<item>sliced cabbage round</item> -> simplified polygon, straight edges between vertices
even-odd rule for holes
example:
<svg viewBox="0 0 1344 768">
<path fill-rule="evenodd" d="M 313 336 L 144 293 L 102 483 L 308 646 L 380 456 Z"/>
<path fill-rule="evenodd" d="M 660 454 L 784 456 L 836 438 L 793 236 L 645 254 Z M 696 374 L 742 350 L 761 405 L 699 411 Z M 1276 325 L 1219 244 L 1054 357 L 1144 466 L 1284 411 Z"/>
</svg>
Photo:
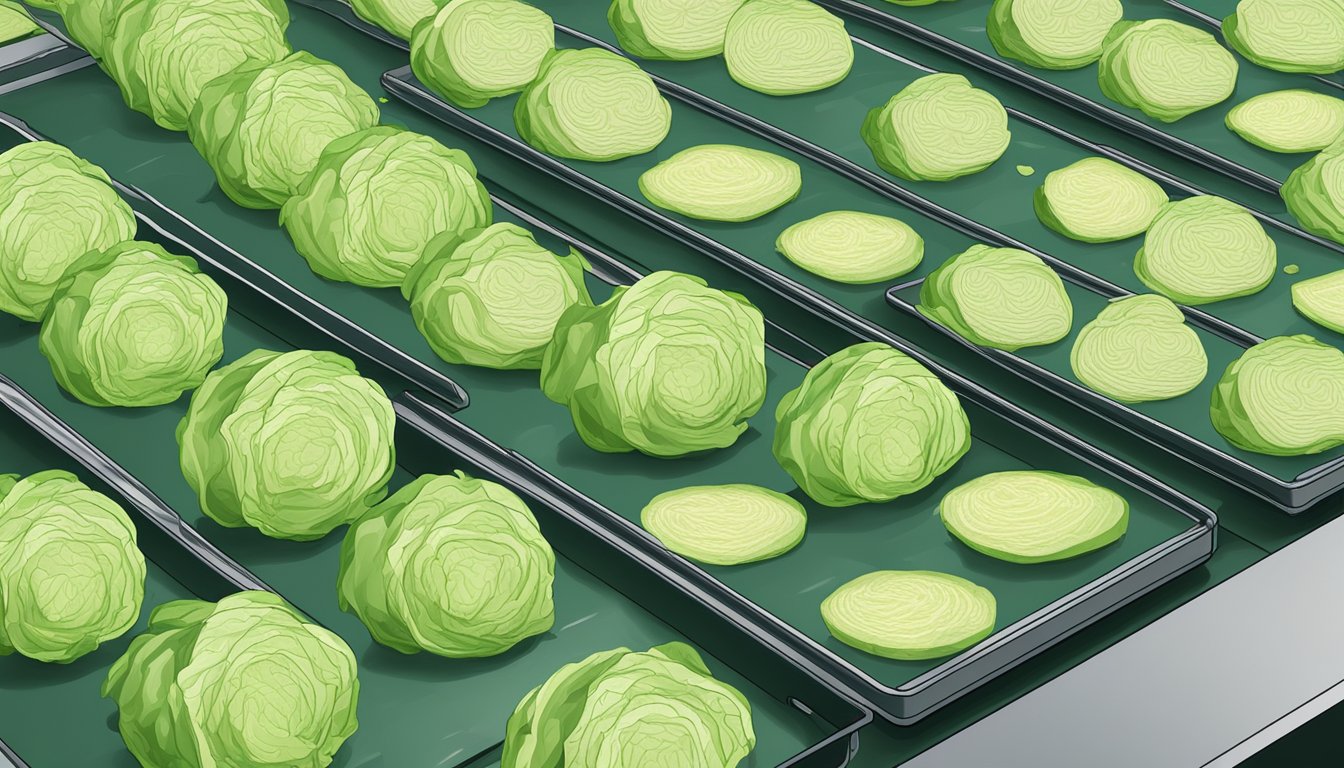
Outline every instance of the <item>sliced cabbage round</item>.
<svg viewBox="0 0 1344 768">
<path fill-rule="evenodd" d="M 949 532 L 972 549 L 1005 561 L 1026 564 L 1068 559 L 1102 548 L 1119 540 L 1126 532 L 1129 519 L 1129 504 L 1121 495 L 1081 477 L 1047 471 L 1004 471 L 985 475 L 958 486 L 943 496 L 938 513 Z"/>
<path fill-rule="evenodd" d="M 1302 226 L 1309 231 L 1344 244 L 1344 139 L 1341 139 L 1292 172 L 1281 189 L 1281 195 L 1288 209 Z"/>
<path fill-rule="evenodd" d="M 608 13 L 608 20 L 620 46 L 630 54 L 646 59 L 671 60 L 690 60 L 706 58 L 723 52 L 728 22 L 745 0 L 612 0 Z"/>
<path fill-rule="evenodd" d="M 1189 305 L 1204 304 L 1257 293 L 1268 285 L 1275 273 L 1277 262 L 1276 245 L 1256 218 L 1240 205 L 1215 196 L 1197 196 L 1167 204 L 1153 222 L 1135 259 L 1134 272 L 1146 286 L 1178 302 Z"/>
<path fill-rule="evenodd" d="M 641 525 L 668 549 L 693 560 L 708 564 L 730 566 L 766 560 L 786 553 L 801 542 L 806 528 L 806 511 L 796 500 L 781 493 L 754 485 L 730 484 L 714 486 L 693 486 L 666 492 L 654 497 L 641 511 Z"/>
<path fill-rule="evenodd" d="M 824 600 L 821 606 L 822 617 L 831 633 L 842 642 L 869 653 L 898 660 L 920 660 L 946 657 L 969 647 L 993 633 L 996 615 L 996 600 L 991 592 L 967 580 L 950 574 L 927 571 L 902 571 L 888 570 L 865 574 L 843 585 Z"/>
<path fill-rule="evenodd" d="M 1112 26 L 1123 17 L 1123 8 L 1120 0 L 995 0 L 990 12 L 987 27 L 988 36 L 1000 55 L 1038 67 L 1056 70 L 1075 69 L 1089 65 L 1100 57 L 1104 41 Z"/>
<path fill-rule="evenodd" d="M 759 217 L 795 199 L 801 190 L 801 170 L 796 162 L 768 152 L 734 145 L 706 144 L 683 149 L 642 174 L 638 181 L 641 192 L 654 205 L 696 219 L 732 222 L 745 222 Z"/>
<path fill-rule="evenodd" d="M 895 218 L 854 211 L 832 211 L 791 225 L 780 234 L 776 242 L 776 249 L 793 263 L 813 274 L 842 283 L 867 284 L 885 281 L 907 274 L 920 264 L 924 255 L 924 241 L 910 226 Z"/>
<path fill-rule="evenodd" d="M 0 45 L 40 33 L 42 29 L 32 18 L 24 7 L 15 0 L 0 0 Z"/>
<path fill-rule="evenodd" d="M 359 17 L 404 40 L 411 40 L 416 27 L 421 21 L 433 17 L 440 8 L 447 4 L 449 0 L 349 0 Z"/>
<path fill-rule="evenodd" d="M 1234 13 L 1223 21 L 1222 31 L 1229 44 L 1253 63 L 1278 71 L 1329 74 L 1344 69 L 1344 3 L 1339 0 L 1240 0 Z"/>
<path fill-rule="evenodd" d="M 514 116 L 516 129 L 522 138 L 537 149 L 564 158 L 600 162 L 610 161 L 651 151 L 666 137 L 671 125 L 671 108 L 650 77 L 629 59 L 599 48 L 559 50 L 545 59 L 536 78 L 523 92 L 516 105 Z"/>
<path fill-rule="evenodd" d="M 411 42 L 411 67 L 418 79 L 437 93 L 461 107 L 481 107 L 491 99 L 521 91 L 536 78 L 545 57 L 553 51 L 555 42 L 554 25 L 550 16 L 529 4 L 515 0 L 455 0 L 445 5 L 429 22 L 416 26 Z"/>
<path fill-rule="evenodd" d="M 1185 323 L 1184 315 L 1176 305 L 1162 296 L 1148 294 L 1114 300 L 1080 331 L 1071 353 L 1071 366 L 1078 379 L 1089 388 L 1119 402 L 1134 403 L 1169 399 L 1189 392 L 1201 383 L 1207 374 L 1207 356 L 1197 333 Z"/>
<path fill-rule="evenodd" d="M 1109 35 L 1099 62 L 1098 78 L 1101 89 L 1107 97 L 1125 106 L 1139 109 L 1149 116 L 1165 122 L 1172 122 L 1226 100 L 1234 91 L 1239 67 L 1234 56 L 1209 33 L 1185 24 L 1165 19 L 1153 19 L 1141 22 L 1123 21 L 1115 25 Z"/>
<path fill-rule="evenodd" d="M 0 154 L 0 310 L 26 321 L 41 320 L 66 269 L 87 252 L 105 249 L 132 237 L 136 230 L 136 219 L 128 204 L 119 196 L 106 173 L 99 167 L 77 157 L 63 146 L 47 142 L 22 143 Z"/>
<path fill-rule="evenodd" d="M 1344 335 L 1344 269 L 1324 275 L 1295 283 L 1291 289 L 1293 305 L 1301 314 L 1319 325 Z"/>
<path fill-rule="evenodd" d="M 818 5 L 806 0 L 748 0 L 733 15 L 727 26 L 723 52 L 730 77 L 742 86 L 768 95 L 783 96 L 817 91 L 839 83 L 849 74 L 854 58 L 853 46 L 842 20 Z"/>
<path fill-rule="evenodd" d="M 862 137 L 883 169 L 904 179 L 946 181 L 985 170 L 1002 156 L 1010 142 L 1006 111 L 998 100 L 988 92 L 975 88 L 962 75 L 939 73 L 919 78 L 894 95 L 884 106 L 874 108 L 867 114 L 861 129 Z"/>
<path fill-rule="evenodd" d="M 1344 99 L 1304 90 L 1284 90 L 1255 96 L 1231 109 L 1225 119 L 1227 127 L 1247 141 L 1267 150 L 1284 153 L 1318 151 L 1331 145 L 1344 134 Z"/>
<path fill-rule="evenodd" d="M 127 106 L 151 117 L 160 127 L 177 131 L 186 131 L 188 119 L 206 85 L 214 79 L 246 66 L 275 63 L 291 52 L 284 33 L 290 19 L 284 0 L 133 0 L 120 7 L 104 45 L 104 66 L 119 86 Z"/>
<path fill-rule="evenodd" d="M 1034 207 L 1040 221 L 1053 230 L 1069 238 L 1085 242 L 1098 243 L 1122 240 L 1144 233 L 1169 199 L 1162 187 L 1150 178 L 1106 158 L 1089 157 L 1048 174 L 1034 195 Z"/>
<path fill-rule="evenodd" d="M 1216 387 L 1211 404 L 1211 418 L 1216 430 L 1237 447 L 1258 453 L 1288 456 L 1315 454 L 1344 445 L 1344 352 L 1306 335 L 1274 337 L 1249 349 L 1228 367 Z"/>
<path fill-rule="evenodd" d="M 436 353 L 447 362 L 503 369 L 539 369 L 561 315 L 574 304 L 592 305 L 584 280 L 586 262 L 576 251 L 560 257 L 539 245 L 528 231 L 510 223 L 498 223 L 460 235 L 449 233 L 430 242 L 421 258 L 408 274 L 402 288 L 417 326 Z"/>
<path fill-rule="evenodd" d="M 1065 337 L 1071 328 L 1073 313 L 1071 301 L 1059 275 L 1035 255 L 1016 249 L 976 245 L 950 259 L 927 277 L 920 289 L 920 312 L 954 331 L 975 344 L 1009 351 L 1053 343 Z"/>
</svg>

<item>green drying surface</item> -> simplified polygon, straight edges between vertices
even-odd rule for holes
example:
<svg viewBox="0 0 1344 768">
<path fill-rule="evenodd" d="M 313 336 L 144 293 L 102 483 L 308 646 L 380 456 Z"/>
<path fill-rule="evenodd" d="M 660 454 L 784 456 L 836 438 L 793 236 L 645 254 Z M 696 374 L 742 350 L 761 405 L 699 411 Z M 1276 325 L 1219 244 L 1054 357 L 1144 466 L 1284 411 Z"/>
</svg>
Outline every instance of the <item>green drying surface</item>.
<svg viewBox="0 0 1344 768">
<path fill-rule="evenodd" d="M 1078 243 L 1046 227 L 1033 212 L 1032 199 L 1042 182 L 1042 175 L 1097 154 L 1010 115 L 1009 126 L 1014 138 L 1002 158 L 985 171 L 947 183 L 908 182 L 883 172 L 858 133 L 866 112 L 927 72 L 860 45 L 850 77 L 826 92 L 779 98 L 764 96 L 737 86 L 714 60 L 687 62 L 640 62 L 646 70 L 755 117 L 829 151 L 920 196 L 1132 292 L 1149 292 L 1132 268 L 1142 238 L 1106 243 Z M 788 277 L 847 304 L 877 292 L 861 286 L 841 286 L 810 274 L 763 247 L 791 223 L 834 209 L 857 210 L 899 218 L 925 239 L 925 260 L 908 278 L 920 278 L 974 243 L 963 235 L 846 180 L 830 170 L 672 99 L 673 132 L 645 163 L 651 163 L 687 146 L 709 142 L 733 143 L 764 149 L 798 160 L 804 172 L 800 198 L 749 225 L 695 226 Z M 1207 313 L 1261 337 L 1316 332 L 1315 326 L 1292 310 L 1289 280 L 1280 277 L 1257 294 L 1204 307 Z M 1266 226 L 1282 262 L 1299 264 L 1303 279 L 1332 272 L 1344 265 L 1344 253 L 1286 231 Z M 560 23 L 613 45 L 615 39 L 598 10 L 553 0 L 537 2 Z M 642 164 L 625 165 L 573 164 L 584 173 L 623 192 L 633 189 L 629 176 Z M 507 109 L 491 106 L 470 114 L 512 135 Z M 953 12 L 958 6 L 977 5 L 963 1 L 916 8 L 889 7 L 900 14 Z M 882 311 L 854 303 L 860 314 L 881 321 Z M 1218 115 L 1216 131 L 1243 146 L 1245 142 L 1227 130 Z M 1038 175 L 1020 176 L 1016 165 L 1031 165 Z M 580 45 L 575 38 L 558 32 L 560 45 Z"/>
<path fill-rule="evenodd" d="M 1217 155 L 1281 183 L 1302 160 L 1290 155 L 1280 155 L 1248 145 L 1223 126 L 1224 115 L 1232 106 L 1259 94 L 1291 88 L 1300 88 L 1336 95 L 1340 92 L 1305 75 L 1272 71 L 1254 65 L 1237 55 L 1239 69 L 1236 88 L 1227 101 L 1172 123 L 1165 123 L 1136 109 L 1122 106 L 1108 99 L 1101 91 L 1095 65 L 1065 72 L 1034 68 L 999 57 L 985 32 L 988 3 L 961 1 L 918 7 L 904 7 L 881 0 L 853 0 L 880 12 L 916 24 L 933 33 L 1005 62 L 1089 101 L 1124 114 L 1176 138 L 1196 144 Z M 1125 5 L 1126 18 L 1132 20 L 1169 19 L 1217 34 L 1198 20 L 1160 0 L 1126 0 Z M 1206 11 L 1217 18 L 1229 13 L 1235 4 L 1227 0 L 1205 0 Z"/>
</svg>

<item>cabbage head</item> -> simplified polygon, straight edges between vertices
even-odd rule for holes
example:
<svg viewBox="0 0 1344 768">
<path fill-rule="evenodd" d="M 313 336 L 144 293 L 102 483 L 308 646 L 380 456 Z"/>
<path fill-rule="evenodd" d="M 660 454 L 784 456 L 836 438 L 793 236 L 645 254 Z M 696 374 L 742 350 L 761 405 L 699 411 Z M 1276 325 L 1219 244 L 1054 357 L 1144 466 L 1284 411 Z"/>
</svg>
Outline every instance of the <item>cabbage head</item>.
<svg viewBox="0 0 1344 768">
<path fill-rule="evenodd" d="M 579 435 L 591 448 L 609 453 L 637 450 L 653 456 L 672 457 L 732 445 L 747 428 L 746 422 L 763 404 L 766 387 L 764 324 L 762 313 L 740 294 L 708 288 L 703 279 L 666 270 L 647 275 L 632 286 L 615 288 L 610 299 L 597 307 L 574 305 L 561 316 L 551 345 L 546 349 L 541 376 L 543 391 L 551 400 L 568 406 Z"/>
<path fill-rule="evenodd" d="M 48 470 L 22 478 L 0 479 L 0 490 L 13 483 L 0 501 L 0 656 L 16 653 L 44 662 L 69 663 L 95 650 L 102 643 L 126 633 L 138 619 L 144 595 L 146 564 L 137 544 L 136 528 L 121 507 L 111 499 L 87 487 L 68 471 Z"/>
<path fill-rule="evenodd" d="M 838 507 L 891 500 L 921 490 L 956 463 L 971 447 L 969 423 L 956 395 L 922 364 L 885 344 L 873 342 L 855 345 L 835 353 L 810 370 L 801 385 L 784 396 L 777 409 L 777 428 L 773 445 L 774 456 L 808 496 L 823 505 Z"/>
<path fill-rule="evenodd" d="M 528 507 L 516 494 L 496 483 L 474 479 L 460 472 L 450 476 L 424 475 L 401 489 L 350 528 L 342 546 L 338 589 L 341 608 L 358 616 L 376 641 L 407 654 L 424 651 L 451 658 L 487 657 L 503 653 L 525 639 L 548 631 L 555 621 L 552 590 L 555 556 Z"/>
<path fill-rule="evenodd" d="M 510 223 L 496 223 L 482 230 L 476 230 L 460 235 L 450 234 L 432 240 L 423 257 L 407 276 L 403 289 L 418 327 L 436 353 L 447 362 L 503 369 L 538 369 L 561 315 L 572 305 L 592 305 L 584 280 L 587 265 L 582 256 L 572 250 L 561 257 L 540 246 L 528 231 Z"/>
<path fill-rule="evenodd" d="M 411 40 L 413 32 L 420 22 L 434 17 L 438 10 L 447 4 L 450 0 L 349 0 L 357 16 L 403 40 Z"/>
<path fill-rule="evenodd" d="M 256 62 L 214 80 L 204 88 L 186 126 L 193 145 L 212 168 L 223 191 L 238 205 L 255 209 L 278 208 L 298 192 L 304 179 L 314 168 L 323 149 L 334 140 L 378 124 L 379 109 L 370 96 L 352 82 L 340 68 L 301 50 L 274 64 Z"/>
<path fill-rule="evenodd" d="M 243 591 L 214 602 L 182 599 L 161 604 L 151 613 L 148 627 L 112 666 L 102 686 L 102 695 L 117 702 L 119 731 L 130 752 L 145 766 L 184 768 L 323 768 L 355 730 L 359 684 L 354 653 L 337 635 L 309 621 L 271 592 Z"/>
<path fill-rule="evenodd" d="M 360 376 L 351 360 L 331 352 L 299 350 L 285 353 L 256 350 L 210 373 L 191 399 L 190 407 L 177 428 L 181 468 L 207 516 L 226 527 L 254 527 L 269 537 L 303 541 L 316 539 L 361 516 L 384 495 L 396 461 L 393 434 L 395 418 L 391 403 L 378 384 Z"/>
<path fill-rule="evenodd" d="M 447 233 L 459 234 L 491 224 L 493 208 L 487 192 L 477 178 L 475 165 L 463 151 L 448 148 L 430 137 L 393 127 L 378 126 L 338 139 L 327 146 L 298 195 L 285 202 L 279 219 L 314 272 L 324 277 L 370 287 L 399 287 L 432 238 Z"/>
<path fill-rule="evenodd" d="M 153 242 L 127 241 L 102 251 L 90 252 L 72 264 L 58 288 L 42 325 L 38 343 L 61 387 L 81 401 L 94 406 L 154 406 L 176 401 L 183 392 L 197 388 L 223 354 L 223 333 L 228 297 L 211 278 L 201 273 L 194 259 L 169 253 Z"/>
<path fill-rule="evenodd" d="M 290 18 L 284 0 L 129 0 L 118 9 L 103 46 L 103 65 L 121 90 L 126 105 L 151 117 L 157 125 L 170 130 L 185 131 L 189 116 L 206 85 L 215 78 L 249 65 L 274 63 L 285 57 L 290 50 L 284 34 Z"/>
<path fill-rule="evenodd" d="M 522 699 L 507 723 L 501 768 L 559 768 L 564 765 L 589 768 L 626 768 L 630 766 L 675 766 L 679 768 L 732 768 L 745 759 L 756 743 L 749 702 L 733 687 L 714 678 L 696 651 L 685 643 L 671 642 L 640 653 L 621 648 L 596 653 L 580 661 L 566 665 Z"/>
<path fill-rule="evenodd" d="M 121 199 L 104 170 L 77 157 L 63 146 L 46 142 L 30 142 L 0 153 L 0 310 L 28 321 L 40 321 L 66 268 L 89 251 L 105 249 L 134 235 L 137 222 L 128 204 Z"/>
</svg>

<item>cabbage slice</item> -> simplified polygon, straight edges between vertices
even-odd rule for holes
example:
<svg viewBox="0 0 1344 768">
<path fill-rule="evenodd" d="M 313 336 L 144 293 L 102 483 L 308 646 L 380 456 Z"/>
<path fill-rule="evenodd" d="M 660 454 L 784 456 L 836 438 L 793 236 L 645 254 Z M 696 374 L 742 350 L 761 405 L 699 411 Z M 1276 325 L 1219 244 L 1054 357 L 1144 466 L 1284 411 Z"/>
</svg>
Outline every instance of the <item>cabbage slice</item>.
<svg viewBox="0 0 1344 768">
<path fill-rule="evenodd" d="M 1125 106 L 1139 109 L 1149 116 L 1165 122 L 1172 122 L 1226 100 L 1235 89 L 1238 67 L 1235 57 L 1207 32 L 1172 20 L 1154 19 L 1140 22 L 1124 21 L 1115 25 L 1109 35 L 1099 62 L 1098 78 L 1101 89 L 1107 97 Z"/>
<path fill-rule="evenodd" d="M 1295 283 L 1291 289 L 1293 306 L 1304 316 L 1321 326 L 1344 335 L 1344 269 Z"/>
<path fill-rule="evenodd" d="M 546 13 L 520 0 L 455 0 L 445 6 L 429 21 L 416 27 L 411 40 L 411 66 L 417 78 L 431 89 L 459 106 L 471 108 L 482 106 L 491 99 L 521 91 L 536 78 L 545 57 L 553 51 L 555 42 L 554 23 Z"/>
<path fill-rule="evenodd" d="M 1328 147 L 1344 134 L 1344 100 L 1323 94 L 1305 90 L 1285 90 L 1257 95 L 1231 109 L 1224 120 L 1227 127 L 1250 143 L 1273 152 L 1290 153 L 1317 151 Z"/>
<path fill-rule="evenodd" d="M 1311 232 L 1344 244 L 1344 138 L 1293 171 L 1281 189 L 1281 195 L 1288 209 L 1302 226 Z"/>
<path fill-rule="evenodd" d="M 1123 18 L 1123 8 L 1120 0 L 994 0 L 987 24 L 987 35 L 1000 55 L 1038 67 L 1055 70 L 1077 69 L 1091 64 L 1100 57 L 1105 39 L 1112 26 Z"/>
<path fill-rule="evenodd" d="M 786 553 L 801 542 L 806 529 L 806 511 L 795 499 L 775 491 L 749 484 L 729 484 L 714 486 L 692 486 L 662 493 L 652 499 L 641 512 L 641 525 L 668 549 L 693 560 L 708 564 L 730 566 L 766 560 Z"/>
<path fill-rule="evenodd" d="M 745 87 L 768 95 L 781 96 L 812 92 L 835 85 L 847 76 L 853 64 L 854 50 L 843 21 L 820 6 L 806 0 L 748 0 L 732 17 L 727 26 L 723 52 L 728 71 L 733 80 Z"/>
<path fill-rule="evenodd" d="M 535 80 L 525 89 L 515 108 L 514 119 L 519 135 L 537 149 L 563 158 L 603 162 L 645 153 L 657 147 L 667 135 L 671 125 L 671 108 L 650 77 L 629 59 L 599 48 L 558 50 L 544 61 Z"/>
<path fill-rule="evenodd" d="M 924 241 L 910 226 L 895 218 L 856 211 L 832 211 L 791 225 L 780 234 L 776 242 L 776 249 L 799 267 L 819 276 L 842 283 L 867 284 L 889 280 L 907 274 L 921 263 L 924 255 Z"/>
<path fill-rule="evenodd" d="M 1041 222 L 1062 235 L 1079 241 L 1096 243 L 1122 240 L 1144 233 L 1169 199 L 1162 187 L 1150 178 L 1106 158 L 1089 157 L 1048 174 L 1034 195 L 1034 208 Z"/>
<path fill-rule="evenodd" d="M 639 187 L 644 196 L 656 206 L 696 219 L 732 222 L 743 222 L 755 219 L 795 199 L 801 191 L 801 170 L 796 162 L 768 152 L 734 145 L 707 144 L 687 148 L 664 160 L 639 176 Z"/>
<path fill-rule="evenodd" d="M 1006 110 L 992 94 L 974 87 L 962 75 L 939 73 L 919 78 L 894 95 L 884 106 L 872 108 L 861 126 L 861 134 L 878 164 L 889 173 L 908 180 L 946 181 L 985 170 L 1002 156 L 1011 141 Z"/>
<path fill-rule="evenodd" d="M 1071 352 L 1071 366 L 1077 379 L 1090 388 L 1118 402 L 1135 403 L 1169 399 L 1189 392 L 1201 383 L 1207 375 L 1207 356 L 1197 333 L 1186 324 L 1182 311 L 1168 299 L 1158 295 L 1146 294 L 1114 300 L 1080 331 Z"/>
<path fill-rule="evenodd" d="M 1058 274 L 1035 255 L 1016 249 L 976 245 L 950 259 L 928 276 L 921 287 L 919 311 L 977 345 L 1012 351 L 1025 347 L 1049 344 L 1064 338 L 1072 326 L 1073 308 L 1067 292 Z"/>
<path fill-rule="evenodd" d="M 949 656 L 973 645 L 993 633 L 996 615 L 996 600 L 989 591 L 963 578 L 948 574 L 928 571 L 902 571 L 889 570 L 868 573 L 843 585 L 824 600 L 821 606 L 822 617 L 831 633 L 842 642 L 875 655 L 900 660 L 923 660 Z"/>
<path fill-rule="evenodd" d="M 1330 74 L 1344 69 L 1344 3 L 1339 0 L 1240 0 L 1234 13 L 1223 21 L 1222 31 L 1229 44 L 1253 63 L 1278 71 Z"/>
<path fill-rule="evenodd" d="M 1215 196 L 1196 196 L 1168 204 L 1153 222 L 1135 259 L 1134 272 L 1146 286 L 1176 301 L 1189 305 L 1204 304 L 1257 293 L 1268 285 L 1274 276 L 1277 263 L 1277 247 L 1256 218 L 1240 205 Z"/>
<path fill-rule="evenodd" d="M 432 17 L 450 0 L 350 0 L 351 5 L 359 17 L 404 40 L 411 40 L 416 26 L 422 21 Z"/>
<path fill-rule="evenodd" d="M 992 557 L 1011 562 L 1027 564 L 1069 559 L 1101 548 L 1118 541 L 1125 533 L 1129 519 L 1129 504 L 1121 495 L 1081 477 L 1046 471 L 1003 471 L 985 475 L 958 486 L 944 496 L 939 507 L 940 517 L 950 533 L 969 547 Z"/>
<path fill-rule="evenodd" d="M 668 60 L 695 60 L 717 55 L 723 52 L 728 22 L 746 0 L 612 0 L 608 13 L 608 20 L 620 46 L 631 54 L 645 59 Z"/>
<path fill-rule="evenodd" d="M 1344 445 L 1344 352 L 1306 335 L 1274 337 L 1249 349 L 1228 367 L 1216 387 L 1211 403 L 1211 419 L 1218 432 L 1234 445 L 1245 450 L 1272 455 L 1293 456 L 1319 453 Z"/>
</svg>

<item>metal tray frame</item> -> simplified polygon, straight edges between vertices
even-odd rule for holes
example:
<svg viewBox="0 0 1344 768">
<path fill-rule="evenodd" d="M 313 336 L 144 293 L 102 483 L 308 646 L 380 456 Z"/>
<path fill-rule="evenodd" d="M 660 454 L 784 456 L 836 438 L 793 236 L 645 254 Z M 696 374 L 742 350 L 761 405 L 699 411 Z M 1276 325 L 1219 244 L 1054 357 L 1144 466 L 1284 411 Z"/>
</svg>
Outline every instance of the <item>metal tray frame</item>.
<svg viewBox="0 0 1344 768">
<path fill-rule="evenodd" d="M 899 687 L 885 686 L 681 558 L 675 557 L 651 542 L 643 531 L 515 453 L 514 462 L 530 464 L 532 481 L 557 502 L 582 510 L 587 516 L 611 519 L 665 568 L 712 595 L 753 625 L 764 625 L 794 648 L 800 660 L 840 689 L 868 703 L 890 722 L 911 725 L 968 690 L 1011 668 L 1096 619 L 1203 561 L 1211 554 L 1216 520 L 1212 512 L 1164 485 L 1157 495 L 1199 522 L 1186 535 L 1124 567 L 1110 579 L 1102 579 L 1004 629 L 985 642 Z M 461 111 L 450 108 L 416 84 L 407 67 L 384 76 L 385 88 L 408 103 L 560 180 L 568 182 L 605 203 L 731 267 L 859 337 L 882 341 L 908 354 L 938 373 L 960 396 L 1081 459 L 1152 493 L 1161 483 L 1132 469 L 927 358 L 926 354 L 882 328 L 837 308 L 823 297 L 669 219 L 653 220 L 631 206 L 577 183 L 564 164 L 510 144 L 517 143 L 499 133 L 490 139 L 480 134 L 485 127 Z M 1139 587 L 1131 577 L 1139 572 L 1145 584 Z"/>
</svg>

